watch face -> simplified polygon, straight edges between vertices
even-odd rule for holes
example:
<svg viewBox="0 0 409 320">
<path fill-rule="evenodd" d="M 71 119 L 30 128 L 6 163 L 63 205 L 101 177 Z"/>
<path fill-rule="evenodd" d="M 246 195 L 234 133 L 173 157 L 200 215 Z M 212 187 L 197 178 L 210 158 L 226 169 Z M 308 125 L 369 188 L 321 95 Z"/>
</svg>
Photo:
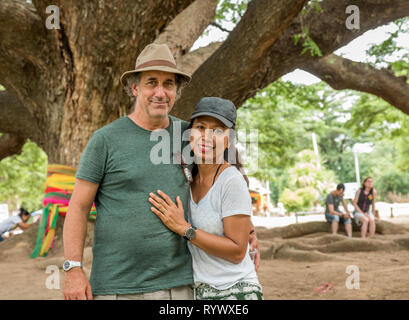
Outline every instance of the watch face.
<svg viewBox="0 0 409 320">
<path fill-rule="evenodd" d="M 66 270 L 70 267 L 70 262 L 69 261 L 65 261 L 63 265 L 63 269 Z"/>
<path fill-rule="evenodd" d="M 194 237 L 196 232 L 195 229 L 191 228 L 190 228 L 186 230 L 186 236 L 189 240 L 193 238 Z"/>
</svg>

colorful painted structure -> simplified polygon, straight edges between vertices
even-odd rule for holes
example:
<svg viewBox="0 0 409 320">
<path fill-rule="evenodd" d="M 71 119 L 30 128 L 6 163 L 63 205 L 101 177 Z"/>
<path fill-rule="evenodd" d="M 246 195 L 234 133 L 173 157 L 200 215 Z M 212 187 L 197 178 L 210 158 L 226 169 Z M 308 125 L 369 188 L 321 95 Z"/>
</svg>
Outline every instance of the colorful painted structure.
<svg viewBox="0 0 409 320">
<path fill-rule="evenodd" d="M 70 199 L 74 188 L 76 168 L 60 165 L 50 164 L 47 169 L 47 178 L 44 185 L 45 195 L 43 201 L 43 212 L 40 221 L 35 247 L 31 256 L 31 258 L 35 258 L 39 256 L 45 257 L 53 246 L 58 217 L 66 215 Z M 96 209 L 94 203 L 91 209 L 89 218 L 93 221 L 96 217 Z"/>
</svg>

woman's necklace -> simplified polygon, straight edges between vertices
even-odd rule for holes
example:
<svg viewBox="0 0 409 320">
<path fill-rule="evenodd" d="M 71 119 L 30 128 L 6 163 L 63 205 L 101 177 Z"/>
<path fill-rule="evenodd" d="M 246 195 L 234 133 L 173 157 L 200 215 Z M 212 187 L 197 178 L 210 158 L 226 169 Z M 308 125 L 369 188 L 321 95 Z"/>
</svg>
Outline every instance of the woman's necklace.
<svg viewBox="0 0 409 320">
<path fill-rule="evenodd" d="M 212 185 L 212 187 L 214 183 L 218 172 L 220 168 L 223 164 L 220 164 L 217 169 L 215 173 Z"/>
</svg>

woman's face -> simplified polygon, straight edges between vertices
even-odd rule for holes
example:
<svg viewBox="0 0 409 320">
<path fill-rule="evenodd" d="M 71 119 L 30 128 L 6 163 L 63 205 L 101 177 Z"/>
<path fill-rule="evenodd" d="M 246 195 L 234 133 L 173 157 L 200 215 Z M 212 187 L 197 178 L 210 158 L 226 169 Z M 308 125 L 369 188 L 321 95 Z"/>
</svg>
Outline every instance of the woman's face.
<svg viewBox="0 0 409 320">
<path fill-rule="evenodd" d="M 225 126 L 222 122 L 215 118 L 208 116 L 202 116 L 194 119 L 190 136 L 190 144 L 196 159 L 196 163 L 203 164 L 219 164 L 225 162 L 223 157 L 225 149 L 229 146 L 229 128 Z"/>
<path fill-rule="evenodd" d="M 366 180 L 364 184 L 366 186 L 364 187 L 371 188 L 373 187 L 373 180 L 374 179 L 370 178 Z"/>
</svg>

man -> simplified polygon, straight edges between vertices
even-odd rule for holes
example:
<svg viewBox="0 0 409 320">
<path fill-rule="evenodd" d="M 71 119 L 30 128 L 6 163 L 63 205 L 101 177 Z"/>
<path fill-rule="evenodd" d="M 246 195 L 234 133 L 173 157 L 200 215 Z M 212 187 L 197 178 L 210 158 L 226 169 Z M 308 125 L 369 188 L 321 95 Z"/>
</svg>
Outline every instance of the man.
<svg viewBox="0 0 409 320">
<path fill-rule="evenodd" d="M 133 109 L 131 113 L 94 132 L 81 158 L 76 175 L 76 182 L 69 205 L 64 227 L 64 242 L 66 275 L 63 293 L 66 299 L 163 299 L 193 299 L 192 285 L 193 281 L 191 256 L 187 248 L 185 239 L 167 229 L 150 210 L 149 193 L 160 189 L 174 199 L 179 196 L 185 208 L 188 208 L 189 192 L 189 184 L 180 165 L 171 161 L 166 164 L 156 164 L 152 156 L 152 151 L 158 143 L 152 136 L 172 136 L 177 130 L 186 130 L 189 123 L 168 115 L 182 89 L 190 80 L 189 75 L 177 69 L 174 58 L 166 45 L 151 44 L 146 47 L 137 58 L 135 70 L 125 72 L 120 79 L 127 88 L 128 92 L 135 100 Z M 94 199 L 97 210 L 97 218 L 95 224 L 93 251 L 93 261 L 89 283 L 81 267 L 88 214 Z M 173 151 L 174 138 L 170 138 L 169 150 Z"/>
<path fill-rule="evenodd" d="M 0 223 L 0 242 L 4 240 L 2 236 L 5 233 L 9 231 L 14 229 L 15 227 L 19 227 L 24 230 L 30 227 L 33 224 L 27 224 L 27 220 L 28 221 L 30 217 L 30 213 L 25 209 L 24 208 L 20 208 L 19 213 L 17 216 L 12 216 L 6 219 Z"/>
<path fill-rule="evenodd" d="M 343 196 L 345 188 L 344 184 L 337 184 L 336 190 L 331 192 L 326 199 L 326 207 L 325 216 L 328 222 L 332 222 L 331 223 L 332 234 L 337 234 L 339 224 L 340 220 L 344 224 L 346 232 L 348 237 L 352 237 L 352 227 L 351 220 L 347 206 Z M 339 205 L 341 201 L 345 211 L 345 214 L 339 210 Z"/>
</svg>

